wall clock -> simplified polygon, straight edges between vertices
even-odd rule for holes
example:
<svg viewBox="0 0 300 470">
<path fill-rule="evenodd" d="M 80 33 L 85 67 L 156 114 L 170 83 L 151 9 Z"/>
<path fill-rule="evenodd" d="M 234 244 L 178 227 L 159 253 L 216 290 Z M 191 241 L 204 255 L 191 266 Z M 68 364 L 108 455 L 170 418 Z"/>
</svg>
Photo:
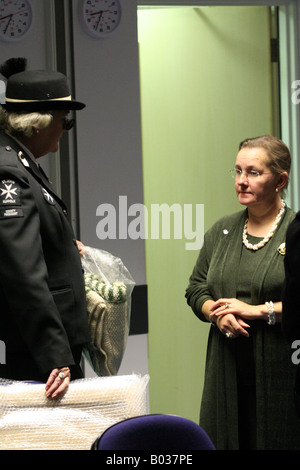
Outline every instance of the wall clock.
<svg viewBox="0 0 300 470">
<path fill-rule="evenodd" d="M 9 42 L 17 41 L 23 38 L 27 34 L 30 29 L 32 25 L 33 15 L 33 11 L 31 3 L 31 0 L 0 0 L 0 39 L 6 41 L 11 41 Z"/>
<path fill-rule="evenodd" d="M 81 16 L 86 32 L 95 38 L 102 38 L 107 36 L 114 32 L 119 25 L 121 17 L 121 8 L 119 0 L 83 0 L 83 7 L 81 12 Z"/>
</svg>

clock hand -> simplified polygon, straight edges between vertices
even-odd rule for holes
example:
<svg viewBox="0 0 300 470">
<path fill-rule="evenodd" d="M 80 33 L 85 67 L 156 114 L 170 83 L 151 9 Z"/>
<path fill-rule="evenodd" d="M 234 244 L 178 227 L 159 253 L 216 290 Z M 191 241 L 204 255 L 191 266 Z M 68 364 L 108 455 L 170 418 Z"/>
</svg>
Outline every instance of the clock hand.
<svg viewBox="0 0 300 470">
<path fill-rule="evenodd" d="M 97 30 L 103 14 L 103 12 L 101 11 L 97 22 L 95 30 Z"/>
<path fill-rule="evenodd" d="M 8 27 L 12 19 L 12 15 L 9 15 L 9 20 L 4 30 L 4 34 L 6 34 Z"/>
<path fill-rule="evenodd" d="M 21 14 L 29 10 L 28 7 L 27 9 L 7 15 L 6 16 L 1 18 L 0 16 L 0 21 L 5 20 L 3 19 L 9 18 L 9 20 L 3 32 L 5 35 L 7 31 L 10 23 L 15 15 Z"/>
<path fill-rule="evenodd" d="M 29 11 L 28 7 L 27 9 L 17 12 L 13 13 L 11 13 L 3 17 L 0 17 L 0 21 L 5 20 L 3 19 L 9 18 L 9 22 L 11 21 L 13 16 Z"/>
<path fill-rule="evenodd" d="M 9 14 L 3 17 L 0 17 L 0 21 L 5 19 L 9 17 L 11 18 L 12 16 L 12 14 Z"/>
<path fill-rule="evenodd" d="M 101 10 L 97 12 L 93 12 L 89 14 L 92 16 L 100 14 L 102 15 L 102 14 L 111 11 L 109 10 Z"/>
<path fill-rule="evenodd" d="M 25 8 L 27 9 L 23 10 L 13 13 L 12 16 L 16 15 L 29 11 L 29 8 Z"/>
<path fill-rule="evenodd" d="M 11 20 L 12 16 L 23 13 L 27 11 L 29 11 L 29 9 L 27 8 L 24 10 L 13 13 L 11 13 L 3 17 L 0 17 L 0 21 L 1 21 L 9 17 L 10 17 Z"/>
</svg>

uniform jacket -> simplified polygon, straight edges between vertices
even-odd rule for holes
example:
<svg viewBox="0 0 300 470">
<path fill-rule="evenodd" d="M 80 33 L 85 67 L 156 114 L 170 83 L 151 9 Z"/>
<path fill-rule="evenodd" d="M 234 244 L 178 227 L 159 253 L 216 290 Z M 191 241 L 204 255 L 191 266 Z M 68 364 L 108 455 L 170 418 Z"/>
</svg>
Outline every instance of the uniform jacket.
<svg viewBox="0 0 300 470">
<path fill-rule="evenodd" d="M 0 137 L 0 340 L 4 341 L 7 350 L 14 353 L 25 352 L 33 357 L 39 370 L 45 375 L 54 368 L 74 364 L 71 348 L 81 345 L 89 341 L 85 302 L 85 291 L 80 258 L 72 228 L 67 218 L 66 208 L 58 196 L 54 193 L 50 183 L 38 166 L 15 140 L 1 132 Z"/>
</svg>

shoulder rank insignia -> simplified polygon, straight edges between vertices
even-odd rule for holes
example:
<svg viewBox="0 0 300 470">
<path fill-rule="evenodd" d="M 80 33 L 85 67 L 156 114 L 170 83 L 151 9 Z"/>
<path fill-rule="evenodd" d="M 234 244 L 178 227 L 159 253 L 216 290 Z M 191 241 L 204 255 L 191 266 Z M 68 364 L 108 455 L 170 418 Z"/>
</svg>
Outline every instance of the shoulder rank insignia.
<svg viewBox="0 0 300 470">
<path fill-rule="evenodd" d="M 55 205 L 56 203 L 55 199 L 51 196 L 47 190 L 41 186 L 42 192 L 45 199 L 47 203 L 51 205 Z"/>
<path fill-rule="evenodd" d="M 23 151 L 19 151 L 18 156 L 20 160 L 25 167 L 29 167 L 30 166 L 27 160 L 22 152 Z"/>
</svg>

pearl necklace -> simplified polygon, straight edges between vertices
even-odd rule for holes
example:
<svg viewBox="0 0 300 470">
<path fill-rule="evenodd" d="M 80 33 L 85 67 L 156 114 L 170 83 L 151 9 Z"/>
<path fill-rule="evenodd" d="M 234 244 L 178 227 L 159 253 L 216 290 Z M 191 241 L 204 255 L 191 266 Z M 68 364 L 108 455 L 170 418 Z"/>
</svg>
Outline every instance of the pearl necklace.
<svg viewBox="0 0 300 470">
<path fill-rule="evenodd" d="M 277 227 L 284 212 L 285 208 L 285 203 L 282 199 L 281 204 L 281 208 L 278 214 L 275 219 L 273 227 L 263 240 L 262 240 L 258 243 L 254 245 L 248 242 L 247 235 L 247 228 L 248 218 L 246 221 L 244 226 L 243 235 L 242 240 L 243 238 L 243 243 L 247 249 L 254 250 L 254 251 L 259 249 L 266 245 L 273 235 Z"/>
</svg>

